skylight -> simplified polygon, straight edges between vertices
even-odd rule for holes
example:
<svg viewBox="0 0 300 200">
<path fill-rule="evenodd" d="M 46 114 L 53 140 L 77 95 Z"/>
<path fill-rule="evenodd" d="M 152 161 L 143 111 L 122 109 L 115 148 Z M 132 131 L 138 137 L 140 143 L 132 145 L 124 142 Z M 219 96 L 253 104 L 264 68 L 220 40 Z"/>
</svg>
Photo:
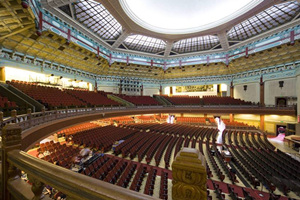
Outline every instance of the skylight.
<svg viewBox="0 0 300 200">
<path fill-rule="evenodd" d="M 183 53 L 199 51 L 207 50 L 211 49 L 217 45 L 220 44 L 219 39 L 217 36 L 208 35 L 208 36 L 197 37 L 185 39 L 178 41 L 173 44 L 172 51 L 179 53 Z"/>
<path fill-rule="evenodd" d="M 244 21 L 234 26 L 228 33 L 228 40 L 234 40 L 241 41 L 249 38 L 266 31 L 279 26 L 293 19 L 300 11 L 300 7 L 296 0 L 295 2 L 287 2 L 277 5 L 275 5 Z"/>
<path fill-rule="evenodd" d="M 80 0 L 79 2 L 74 4 L 74 8 L 76 19 L 97 34 L 103 39 L 106 40 L 112 40 L 116 39 L 121 35 L 122 31 L 122 27 L 120 23 L 111 15 L 103 5 L 97 2 L 89 0 Z"/>
<path fill-rule="evenodd" d="M 133 0 L 119 0 L 120 3 L 123 9 L 129 17 L 139 25 L 149 30 L 161 33 L 174 34 L 178 34 L 191 33 L 209 29 L 223 24 L 243 14 L 256 6 L 264 0 L 221 0 L 190 0 L 186 1 L 178 0 L 145 0 L 141 1 Z"/>
<path fill-rule="evenodd" d="M 166 46 L 166 44 L 163 40 L 146 36 L 140 35 L 130 35 L 132 36 L 128 36 L 123 43 L 129 49 L 133 50 L 142 51 L 150 53 L 157 53 L 164 50 Z"/>
</svg>

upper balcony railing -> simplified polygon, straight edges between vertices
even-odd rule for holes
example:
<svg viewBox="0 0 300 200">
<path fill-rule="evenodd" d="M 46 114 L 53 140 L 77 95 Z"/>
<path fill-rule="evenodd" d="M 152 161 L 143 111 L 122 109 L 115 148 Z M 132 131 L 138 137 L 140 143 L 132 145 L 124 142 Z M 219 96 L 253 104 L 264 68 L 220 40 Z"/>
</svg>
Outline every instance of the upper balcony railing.
<svg viewBox="0 0 300 200">
<path fill-rule="evenodd" d="M 161 113 L 165 112 L 170 113 L 195 112 L 204 113 L 225 113 L 266 114 L 291 115 L 296 115 L 296 107 L 294 106 L 283 107 L 273 106 L 245 105 L 169 105 L 165 106 L 159 105 L 155 106 L 143 105 L 144 106 L 129 107 L 125 107 L 121 106 L 117 107 L 99 107 L 87 108 L 89 107 L 81 108 L 69 108 L 57 110 L 57 109 L 54 110 L 31 113 L 31 109 L 28 109 L 27 114 L 17 115 L 17 111 L 13 110 L 10 117 L 3 118 L 3 113 L 0 112 L 0 129 L 7 124 L 12 123 L 17 123 L 21 127 L 23 131 L 32 127 L 48 122 L 55 120 L 71 117 L 98 113 L 99 114 L 111 113 L 113 112 L 122 114 L 122 112 L 134 111 L 137 115 L 139 111 L 143 111 L 149 113 L 155 113 L 159 112 Z"/>
</svg>

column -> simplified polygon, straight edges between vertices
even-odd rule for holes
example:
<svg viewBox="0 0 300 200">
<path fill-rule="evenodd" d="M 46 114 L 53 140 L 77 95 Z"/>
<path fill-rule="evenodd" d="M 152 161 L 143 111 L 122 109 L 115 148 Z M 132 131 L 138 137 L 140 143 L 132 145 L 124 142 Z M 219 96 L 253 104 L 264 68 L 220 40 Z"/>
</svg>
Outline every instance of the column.
<svg viewBox="0 0 300 200">
<path fill-rule="evenodd" d="M 172 172 L 173 178 L 172 185 L 173 183 L 172 190 L 172 200 L 207 200 L 207 191 L 206 186 L 207 178 L 205 166 L 205 157 L 200 153 L 198 149 L 188 148 L 183 148 L 177 155 L 174 162 L 172 164 Z"/>
<path fill-rule="evenodd" d="M 0 81 L 6 81 L 5 72 L 5 67 L 1 67 L 0 70 Z"/>
<path fill-rule="evenodd" d="M 173 88 L 174 87 L 170 86 L 170 95 L 172 98 L 173 94 Z"/>
<path fill-rule="evenodd" d="M 7 189 L 7 183 L 9 179 L 14 177 L 19 174 L 19 173 L 16 168 L 8 163 L 7 158 L 7 153 L 10 151 L 17 149 L 21 149 L 21 134 L 22 130 L 20 126 L 16 124 L 12 123 L 13 124 L 7 124 L 7 125 L 3 127 L 2 132 L 2 161 L 2 175 L 1 180 L 2 178 L 2 184 L 1 188 L 2 192 L 2 198 L 3 200 L 7 200 L 11 199 L 11 195 L 9 193 Z"/>
<path fill-rule="evenodd" d="M 263 106 L 265 105 L 264 96 L 264 87 L 263 76 L 261 76 L 260 81 L 260 105 Z"/>
<path fill-rule="evenodd" d="M 162 85 L 160 85 L 159 94 L 160 95 L 162 95 L 163 94 L 162 89 Z"/>
<path fill-rule="evenodd" d="M 296 87 L 297 101 L 297 118 L 296 131 L 296 135 L 300 135 L 300 87 Z M 300 74 L 298 75 L 297 76 L 296 84 L 299 86 L 300 82 Z"/>
<path fill-rule="evenodd" d="M 140 96 L 143 96 L 143 85 L 141 85 Z"/>
<path fill-rule="evenodd" d="M 119 89 L 119 94 L 122 94 L 122 82 L 120 80 Z"/>
<path fill-rule="evenodd" d="M 260 115 L 260 130 L 263 131 L 264 131 L 264 122 L 265 122 L 264 118 L 265 116 L 264 115 Z"/>
<path fill-rule="evenodd" d="M 230 122 L 234 122 L 234 114 L 233 114 L 228 115 L 230 116 Z"/>
<path fill-rule="evenodd" d="M 233 81 L 231 81 L 230 88 L 230 97 L 233 98 L 234 98 L 234 90 Z"/>
</svg>

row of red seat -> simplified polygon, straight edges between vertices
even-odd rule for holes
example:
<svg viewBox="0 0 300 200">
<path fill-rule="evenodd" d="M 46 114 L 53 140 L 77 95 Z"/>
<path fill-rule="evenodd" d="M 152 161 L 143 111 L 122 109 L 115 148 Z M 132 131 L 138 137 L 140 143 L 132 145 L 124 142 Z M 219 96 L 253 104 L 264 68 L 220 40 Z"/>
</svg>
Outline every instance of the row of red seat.
<svg viewBox="0 0 300 200">
<path fill-rule="evenodd" d="M 240 132 L 239 135 L 236 131 L 228 135 L 228 143 L 232 142 L 231 136 L 233 136 L 235 147 L 227 145 L 230 149 L 234 156 L 237 161 L 237 167 L 242 171 L 247 171 L 247 178 L 250 179 L 251 183 L 257 185 L 252 179 L 251 181 L 251 176 L 255 176 L 269 191 L 275 191 L 276 187 L 280 190 L 286 195 L 291 190 L 296 192 L 299 191 L 300 187 L 299 183 L 300 179 L 297 175 L 300 162 L 294 159 L 292 159 L 286 154 L 281 154 L 282 157 L 279 160 L 278 156 L 280 151 L 274 151 L 274 148 L 261 139 L 262 135 L 261 134 L 250 134 L 247 132 Z M 252 167 L 248 169 L 244 168 L 245 164 L 249 165 Z M 286 160 L 290 160 L 292 162 L 286 162 Z M 245 143 L 244 138 L 247 138 Z M 249 139 L 251 135 L 251 140 Z"/>
<path fill-rule="evenodd" d="M 82 145 L 85 147 L 89 147 L 95 149 L 99 149 L 99 150 L 103 148 L 104 152 L 111 150 L 112 144 L 117 141 L 128 138 L 131 135 L 136 131 L 128 129 L 124 129 L 117 127 L 115 127 L 110 125 L 110 126 L 96 128 L 79 132 L 73 135 L 73 142 L 81 146 Z"/>
<path fill-rule="evenodd" d="M 110 105 L 115 106 L 121 105 L 121 104 L 108 98 L 106 93 L 105 93 L 102 91 L 97 92 L 91 91 L 86 91 L 70 90 L 66 90 L 67 92 L 68 93 L 72 95 L 86 103 L 90 106 L 106 106 Z"/>
<path fill-rule="evenodd" d="M 218 130 L 212 129 L 170 124 L 133 124 L 120 127 L 118 128 L 123 131 L 132 131 L 132 134 L 128 136 L 125 141 L 116 147 L 116 152 L 120 145 L 120 152 L 128 146 L 128 151 L 134 153 L 138 154 L 140 160 L 145 156 L 153 157 L 160 156 L 161 152 L 165 152 L 165 159 L 167 159 L 166 155 L 171 153 L 174 149 L 175 155 L 184 146 L 189 146 L 190 142 L 194 148 L 198 140 L 201 153 L 203 152 L 202 145 L 205 139 L 207 153 L 212 159 L 208 158 L 217 174 L 219 170 L 221 181 L 226 175 L 234 184 L 235 178 L 224 164 L 222 159 L 215 145 L 215 140 Z M 275 185 L 287 193 L 289 189 L 294 190 L 297 188 L 292 188 L 292 184 L 287 186 L 286 190 L 280 182 L 268 181 L 264 175 L 271 172 L 265 172 L 263 168 L 269 168 L 269 171 L 273 171 L 283 177 L 298 181 L 298 177 L 293 176 L 297 173 L 297 167 L 300 163 L 288 157 L 281 152 L 275 152 L 273 148 L 269 148 L 270 144 L 267 143 L 264 136 L 259 134 L 240 131 L 235 131 L 225 130 L 223 141 L 234 157 L 235 166 L 249 179 L 253 177 L 253 184 L 257 184 L 257 179 L 273 190 Z M 138 170 L 134 178 L 130 187 L 132 190 L 139 191 L 143 180 L 148 172 L 149 182 L 147 178 L 149 189 L 143 192 L 151 195 L 151 184 L 153 180 L 153 176 L 152 169 L 143 164 L 136 165 L 136 167 L 128 161 L 118 158 L 113 157 L 98 165 L 94 162 L 81 173 L 115 184 L 125 187 L 128 186 L 133 175 L 133 171 Z M 243 196 L 252 196 L 252 190 L 245 190 L 245 194 L 241 189 L 234 186 L 228 186 L 228 184 L 218 184 L 214 184 L 213 188 L 220 199 L 224 199 L 224 192 L 239 198 Z M 167 180 L 163 172 L 161 175 L 160 198 L 167 199 Z M 57 143 L 52 144 L 48 143 L 43 145 L 46 150 L 50 149 L 61 148 L 61 147 L 56 147 Z M 92 136 L 99 135 L 106 134 L 107 130 L 96 132 L 94 128 L 90 133 Z M 212 147 L 216 153 L 214 158 L 210 153 L 210 141 L 212 141 Z M 65 145 L 59 145 L 64 149 L 70 148 Z M 208 178 L 211 173 L 209 168 L 207 168 Z M 243 166 L 250 166 L 245 169 L 243 170 Z M 110 134 L 111 134 L 116 130 L 111 130 Z M 120 135 L 119 131 L 114 135 Z M 270 166 L 276 166 L 275 170 Z M 261 166 L 258 169 L 255 165 Z M 65 161 L 67 159 L 59 157 Z M 225 173 L 223 175 L 221 167 Z M 113 143 L 114 142 L 110 142 L 110 147 Z M 256 148 L 261 146 L 263 149 Z M 67 157 L 69 156 L 64 154 L 62 155 Z"/>
<path fill-rule="evenodd" d="M 126 95 L 122 94 L 124 95 L 120 95 L 114 94 L 117 96 L 125 100 L 126 101 L 127 101 L 136 105 L 160 105 L 160 103 L 155 99 L 149 96 L 130 96 Z"/>
<path fill-rule="evenodd" d="M 54 87 L 48 87 L 32 84 L 27 84 L 24 82 L 16 81 L 12 80 L 11 82 L 7 81 L 7 83 L 12 85 L 33 98 L 38 101 L 39 101 L 47 107 L 54 107 L 75 106 L 83 106 L 87 104 L 74 97 L 66 92 Z"/>
<path fill-rule="evenodd" d="M 66 168 L 70 168 L 71 166 L 72 160 L 74 156 L 77 156 L 80 150 L 80 148 L 71 146 L 67 146 L 66 144 L 61 145 L 59 142 L 55 143 L 52 140 L 51 143 L 47 142 L 46 144 L 41 145 L 39 149 L 38 148 L 38 153 L 37 157 L 39 157 L 39 154 L 48 154 L 41 158 L 51 163 L 58 162 L 59 165 Z"/>
<path fill-rule="evenodd" d="M 161 97 L 166 99 L 168 101 L 175 105 L 199 105 L 201 104 L 201 100 L 200 100 L 199 96 L 181 96 L 177 95 L 179 96 L 171 96 L 173 97 L 165 96 L 161 96 Z"/>
<path fill-rule="evenodd" d="M 251 104 L 253 103 L 249 102 L 239 99 L 235 99 L 231 97 L 226 97 L 210 96 L 203 96 L 203 104 L 206 105 L 253 105 Z"/>
<path fill-rule="evenodd" d="M 0 98 L 0 108 L 14 108 L 18 107 L 16 103 L 13 101 L 9 101 L 7 97 L 4 97 L 1 93 Z"/>
<path fill-rule="evenodd" d="M 80 125 L 75 125 L 69 128 L 67 128 L 57 132 L 57 134 L 65 134 L 67 137 L 67 135 L 71 135 L 77 132 L 94 128 L 99 127 L 97 124 L 92 123 L 88 122 L 89 123 L 78 124 Z"/>
</svg>

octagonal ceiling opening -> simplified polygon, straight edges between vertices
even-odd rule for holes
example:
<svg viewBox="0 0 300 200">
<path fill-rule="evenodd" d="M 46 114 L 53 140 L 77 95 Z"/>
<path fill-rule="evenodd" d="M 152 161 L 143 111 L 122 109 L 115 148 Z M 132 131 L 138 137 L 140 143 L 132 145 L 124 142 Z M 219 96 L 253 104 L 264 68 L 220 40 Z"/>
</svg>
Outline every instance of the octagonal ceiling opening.
<svg viewBox="0 0 300 200">
<path fill-rule="evenodd" d="M 132 0 L 119 0 L 120 4 L 127 15 L 136 23 L 146 29 L 156 32 L 166 34 L 186 34 L 198 32 L 214 28 L 230 21 L 242 15 L 256 6 L 264 0 L 225 0 L 221 1 L 217 0 L 190 0 L 186 1 L 178 0 L 144 0 L 140 1 Z"/>
</svg>

